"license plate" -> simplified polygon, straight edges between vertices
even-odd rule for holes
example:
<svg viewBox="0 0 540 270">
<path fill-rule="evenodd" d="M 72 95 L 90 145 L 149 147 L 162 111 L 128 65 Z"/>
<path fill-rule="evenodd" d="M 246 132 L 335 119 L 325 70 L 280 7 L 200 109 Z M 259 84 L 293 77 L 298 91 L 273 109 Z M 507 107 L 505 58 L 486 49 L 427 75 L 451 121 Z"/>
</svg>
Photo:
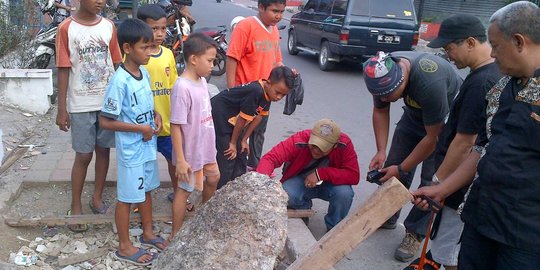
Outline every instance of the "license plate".
<svg viewBox="0 0 540 270">
<path fill-rule="evenodd" d="M 377 39 L 377 43 L 395 44 L 399 44 L 400 42 L 400 38 L 399 36 L 383 35 L 378 35 Z"/>
</svg>

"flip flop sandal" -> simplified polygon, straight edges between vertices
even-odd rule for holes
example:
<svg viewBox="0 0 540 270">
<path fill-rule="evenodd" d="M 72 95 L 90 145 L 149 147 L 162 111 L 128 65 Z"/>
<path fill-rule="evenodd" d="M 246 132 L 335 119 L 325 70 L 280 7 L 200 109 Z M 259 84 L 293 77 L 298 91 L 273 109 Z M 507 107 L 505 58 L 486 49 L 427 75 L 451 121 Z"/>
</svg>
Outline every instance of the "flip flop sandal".
<svg viewBox="0 0 540 270">
<path fill-rule="evenodd" d="M 186 209 L 189 213 L 190 212 L 194 211 L 195 207 L 194 206 L 189 200 L 189 199 L 187 200 Z"/>
<path fill-rule="evenodd" d="M 70 224 L 66 226 L 69 227 L 67 228 L 74 232 L 78 233 L 87 231 L 89 229 L 88 224 Z M 71 216 L 71 210 L 68 210 L 66 213 L 67 216 Z"/>
<path fill-rule="evenodd" d="M 186 209 L 189 213 L 190 212 L 194 210 L 194 206 L 189 200 L 189 199 L 187 200 Z M 173 202 L 174 198 L 174 192 L 172 192 L 167 195 L 167 199 L 171 202 Z"/>
<path fill-rule="evenodd" d="M 139 248 L 137 252 L 134 254 L 130 256 L 121 256 L 118 250 L 113 253 L 113 257 L 118 260 L 121 261 L 127 262 L 138 266 L 147 266 L 152 264 L 157 257 L 157 254 L 151 253 L 141 248 Z M 142 256 L 147 254 L 152 256 L 152 257 L 149 261 L 145 262 L 138 262 L 138 259 Z"/>
<path fill-rule="evenodd" d="M 157 245 L 158 244 L 160 244 L 165 245 L 165 241 L 161 236 L 157 236 L 156 238 L 146 241 L 145 242 L 142 234 L 140 237 L 139 235 L 139 240 L 142 246 L 149 248 L 154 248 L 161 252 L 164 250 Z"/>
<path fill-rule="evenodd" d="M 106 203 L 102 201 L 102 207 L 100 208 L 96 208 L 93 204 L 91 199 L 89 202 L 89 206 L 91 210 L 94 214 L 103 214 L 103 215 L 107 213 L 109 207 Z"/>
</svg>

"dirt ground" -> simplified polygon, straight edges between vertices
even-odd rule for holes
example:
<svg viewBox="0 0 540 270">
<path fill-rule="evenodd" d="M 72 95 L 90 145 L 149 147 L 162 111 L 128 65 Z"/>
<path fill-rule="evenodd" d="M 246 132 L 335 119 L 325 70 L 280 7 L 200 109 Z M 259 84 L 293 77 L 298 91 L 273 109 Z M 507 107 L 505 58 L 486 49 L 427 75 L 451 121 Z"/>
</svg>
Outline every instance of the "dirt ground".
<svg viewBox="0 0 540 270">
<path fill-rule="evenodd" d="M 9 262 L 11 253 L 16 253 L 21 247 L 32 245 L 29 241 L 33 241 L 37 236 L 46 240 L 51 238 L 46 234 L 51 232 L 51 228 L 41 227 L 21 227 L 15 228 L 5 225 L 4 217 L 21 217 L 64 216 L 69 207 L 71 195 L 71 189 L 69 184 L 48 184 L 32 185 L 21 184 L 25 173 L 30 169 L 34 157 L 28 153 L 16 162 L 6 171 L 0 175 L 0 269 L 4 269 L 3 262 Z M 54 128 L 55 106 L 44 116 L 29 115 L 18 109 L 0 105 L 0 127 L 4 133 L 2 139 L 5 158 L 21 144 L 43 145 L 46 141 L 50 128 Z M 53 231 L 70 239 L 81 238 L 85 239 L 108 235 L 112 230 L 111 224 L 90 226 L 90 230 L 82 234 L 75 234 L 64 226 L 54 227 Z M 171 188 L 160 188 L 153 192 L 154 213 L 171 213 L 170 204 L 166 198 Z M 104 200 L 111 206 L 108 213 L 113 213 L 116 194 L 116 187 L 109 183 L 104 192 Z M 94 184 L 87 184 L 84 188 L 82 197 L 84 213 L 92 213 L 87 203 L 90 199 Z M 163 231 L 170 231 L 170 225 L 160 222 L 157 226 Z M 113 235 L 108 248 L 113 249 L 118 236 Z M 199 201 L 200 194 L 194 193 L 191 200 L 195 202 Z M 48 260 L 55 260 L 49 256 Z M 54 261 L 51 265 L 54 268 Z M 132 226 L 137 227 L 137 223 Z"/>
<path fill-rule="evenodd" d="M 51 111 L 45 115 L 41 116 L 28 114 L 16 108 L 11 108 L 4 105 L 0 105 L 0 126 L 3 134 L 2 138 L 5 159 L 15 149 L 21 144 L 30 145 L 28 144 L 41 145 L 45 142 L 49 132 L 49 127 L 53 122 L 53 115 Z M 15 163 L 6 171 L 0 175 L 0 215 L 5 215 L 8 201 L 13 193 L 19 186 L 25 173 L 31 166 L 33 159 L 31 155 L 27 154 Z M 6 261 L 9 257 L 9 253 L 19 249 L 23 242 L 17 239 L 16 236 L 20 236 L 26 238 L 31 238 L 35 235 L 39 234 L 40 229 L 14 229 L 4 225 L 3 218 L 1 218 L 0 227 L 0 261 Z M 21 209 L 21 211 L 32 211 L 29 209 Z"/>
</svg>

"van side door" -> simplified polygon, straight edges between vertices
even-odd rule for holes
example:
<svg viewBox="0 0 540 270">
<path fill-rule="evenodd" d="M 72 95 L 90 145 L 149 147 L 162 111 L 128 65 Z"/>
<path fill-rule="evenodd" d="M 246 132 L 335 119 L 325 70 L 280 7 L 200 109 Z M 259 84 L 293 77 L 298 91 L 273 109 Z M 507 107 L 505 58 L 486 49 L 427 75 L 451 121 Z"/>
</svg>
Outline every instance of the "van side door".
<svg viewBox="0 0 540 270">
<path fill-rule="evenodd" d="M 318 5 L 313 16 L 313 22 L 308 26 L 310 27 L 309 31 L 310 33 L 307 46 L 316 49 L 320 48 L 321 41 L 326 23 L 329 16 L 330 16 L 330 12 L 333 0 L 320 0 Z"/>
<path fill-rule="evenodd" d="M 344 22 L 347 9 L 348 3 L 354 0 L 333 0 L 330 15 L 325 18 L 325 24 L 323 30 L 323 35 L 322 33 L 323 38 L 328 40 L 332 43 L 340 43 L 340 34 L 343 27 Z"/>
<path fill-rule="evenodd" d="M 297 16 L 294 29 L 295 31 L 297 43 L 303 46 L 307 46 L 309 44 L 311 24 L 313 23 L 313 19 L 315 15 L 315 11 L 317 8 L 320 0 L 309 0 L 303 8 L 299 15 Z"/>
</svg>

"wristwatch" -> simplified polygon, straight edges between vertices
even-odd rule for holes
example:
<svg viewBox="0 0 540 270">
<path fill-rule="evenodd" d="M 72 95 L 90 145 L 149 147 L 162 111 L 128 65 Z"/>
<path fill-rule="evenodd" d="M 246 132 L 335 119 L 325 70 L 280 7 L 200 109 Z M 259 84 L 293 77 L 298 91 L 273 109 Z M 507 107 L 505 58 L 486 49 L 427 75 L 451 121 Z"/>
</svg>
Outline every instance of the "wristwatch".
<svg viewBox="0 0 540 270">
<path fill-rule="evenodd" d="M 401 164 L 399 164 L 398 166 L 397 164 L 398 170 L 398 171 L 400 178 L 405 177 L 410 173 L 408 172 L 403 171 Z"/>
<path fill-rule="evenodd" d="M 436 174 L 434 174 L 432 178 L 433 185 L 434 183 L 435 185 L 440 183 L 440 181 Z"/>
</svg>

